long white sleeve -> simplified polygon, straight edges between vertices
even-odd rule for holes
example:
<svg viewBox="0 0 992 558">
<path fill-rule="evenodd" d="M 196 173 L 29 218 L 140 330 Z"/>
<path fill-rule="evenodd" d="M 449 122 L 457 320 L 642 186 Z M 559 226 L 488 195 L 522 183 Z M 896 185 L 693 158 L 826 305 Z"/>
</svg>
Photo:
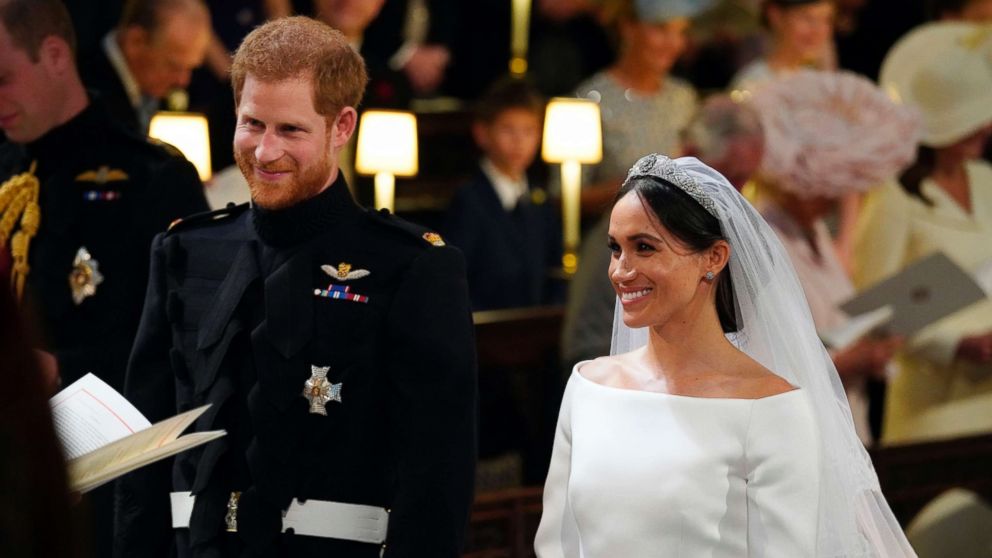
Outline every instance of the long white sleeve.
<svg viewBox="0 0 992 558">
<path fill-rule="evenodd" d="M 818 434 L 810 405 L 805 396 L 795 397 L 789 394 L 770 397 L 754 401 L 748 430 L 746 451 L 747 473 L 747 519 L 748 555 L 753 558 L 789 558 L 814 557 L 817 539 L 820 463 Z"/>
<path fill-rule="evenodd" d="M 575 373 L 566 386 L 560 409 L 552 456 L 543 496 L 543 512 L 535 540 L 535 548 L 538 558 L 552 558 L 579 557 L 578 532 L 569 502 L 568 489 L 571 467 L 571 424 L 570 415 L 571 401 L 574 391 Z"/>
</svg>

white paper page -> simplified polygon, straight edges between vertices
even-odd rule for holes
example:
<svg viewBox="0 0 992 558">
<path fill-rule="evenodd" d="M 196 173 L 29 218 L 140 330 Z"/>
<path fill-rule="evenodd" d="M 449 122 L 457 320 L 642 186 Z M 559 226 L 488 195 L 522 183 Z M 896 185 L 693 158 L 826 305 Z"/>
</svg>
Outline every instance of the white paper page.
<svg viewBox="0 0 992 558">
<path fill-rule="evenodd" d="M 84 493 L 127 473 L 149 464 L 224 436 L 226 432 L 222 430 L 187 434 L 175 440 L 170 441 L 158 447 L 120 462 L 104 463 L 105 468 L 101 469 L 88 468 L 89 464 L 81 463 L 83 460 L 69 462 L 69 470 L 70 482 L 72 490 Z"/>
<path fill-rule="evenodd" d="M 991 298 L 992 296 L 992 259 L 979 265 L 974 274 L 976 281 Z"/>
<path fill-rule="evenodd" d="M 210 406 L 206 405 L 159 422 L 152 426 L 118 441 L 75 459 L 70 462 L 71 467 L 80 471 L 97 471 L 106 469 L 117 463 L 121 463 L 134 458 L 139 455 L 163 446 L 173 441 Z"/>
<path fill-rule="evenodd" d="M 57 435 L 63 445 L 67 459 L 73 459 L 150 426 L 149 421 L 130 403 L 123 396 L 93 374 L 89 373 L 84 376 L 52 397 L 50 401 L 53 419 Z"/>
</svg>

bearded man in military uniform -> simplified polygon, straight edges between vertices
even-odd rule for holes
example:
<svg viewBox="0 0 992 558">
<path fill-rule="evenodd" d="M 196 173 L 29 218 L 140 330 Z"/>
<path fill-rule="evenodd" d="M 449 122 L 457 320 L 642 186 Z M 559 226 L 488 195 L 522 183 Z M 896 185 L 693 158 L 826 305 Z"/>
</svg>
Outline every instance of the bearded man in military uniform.
<svg viewBox="0 0 992 558">
<path fill-rule="evenodd" d="M 124 478 L 119 487 L 117 556 L 166 556 L 173 547 L 179 556 L 457 557 L 472 497 L 475 450 L 476 372 L 473 332 L 462 256 L 437 235 L 384 213 L 363 209 L 354 202 L 335 161 L 356 128 L 356 109 L 367 81 L 364 63 L 339 32 L 306 17 L 274 20 L 253 31 L 238 49 L 231 69 L 238 117 L 234 141 L 236 159 L 251 188 L 252 204 L 186 219 L 155 239 L 147 301 L 128 371 L 125 394 L 153 421 L 202 404 L 213 404 L 197 423 L 197 429 L 225 429 L 228 436 L 177 457 L 171 468 L 153 466 Z"/>
</svg>

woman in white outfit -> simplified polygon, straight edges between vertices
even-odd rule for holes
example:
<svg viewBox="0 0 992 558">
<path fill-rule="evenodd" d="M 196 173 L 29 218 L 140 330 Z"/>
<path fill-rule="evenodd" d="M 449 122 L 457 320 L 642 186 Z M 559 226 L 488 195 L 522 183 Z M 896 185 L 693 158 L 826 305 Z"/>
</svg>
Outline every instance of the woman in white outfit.
<svg viewBox="0 0 992 558">
<path fill-rule="evenodd" d="M 855 433 L 845 394 L 829 357 L 818 339 L 798 281 L 780 242 L 761 218 L 721 175 L 692 158 L 672 159 L 651 154 L 634 165 L 618 195 L 609 226 L 610 276 L 619 300 L 612 356 L 577 364 L 566 388 L 544 498 L 544 512 L 535 542 L 538 557 L 633 558 L 652 556 L 715 557 L 891 557 L 914 556 L 882 496 L 869 459 Z"/>
</svg>

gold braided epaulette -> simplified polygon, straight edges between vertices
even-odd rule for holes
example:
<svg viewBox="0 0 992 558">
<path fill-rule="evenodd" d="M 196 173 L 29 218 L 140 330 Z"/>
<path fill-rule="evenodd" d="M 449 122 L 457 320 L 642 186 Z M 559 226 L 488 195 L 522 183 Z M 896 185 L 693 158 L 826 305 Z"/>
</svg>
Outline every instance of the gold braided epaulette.
<svg viewBox="0 0 992 558">
<path fill-rule="evenodd" d="M 11 272 L 11 285 L 18 302 L 22 299 L 24 286 L 30 267 L 28 262 L 30 243 L 40 227 L 41 215 L 40 207 L 38 203 L 40 184 L 34 173 L 36 169 L 36 162 L 32 162 L 28 171 L 11 177 L 0 186 L 0 249 L 5 249 L 9 243 L 13 264 Z M 20 227 L 15 233 L 14 229 L 19 221 Z"/>
</svg>

